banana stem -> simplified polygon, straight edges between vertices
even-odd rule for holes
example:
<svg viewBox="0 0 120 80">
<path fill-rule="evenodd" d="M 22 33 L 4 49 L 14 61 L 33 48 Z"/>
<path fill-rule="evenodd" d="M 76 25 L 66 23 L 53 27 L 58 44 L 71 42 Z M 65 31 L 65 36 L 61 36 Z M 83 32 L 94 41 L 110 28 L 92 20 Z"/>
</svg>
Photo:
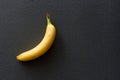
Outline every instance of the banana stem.
<svg viewBox="0 0 120 80">
<path fill-rule="evenodd" d="M 50 18 L 50 16 L 47 12 L 46 16 L 47 20 L 47 24 L 50 24 L 51 23 Z"/>
</svg>

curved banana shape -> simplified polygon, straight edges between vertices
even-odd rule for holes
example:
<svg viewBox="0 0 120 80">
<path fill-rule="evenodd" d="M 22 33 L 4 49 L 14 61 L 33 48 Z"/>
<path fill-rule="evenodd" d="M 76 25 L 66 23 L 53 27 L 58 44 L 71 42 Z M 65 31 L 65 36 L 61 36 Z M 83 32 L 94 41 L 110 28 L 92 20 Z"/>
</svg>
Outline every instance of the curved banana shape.
<svg viewBox="0 0 120 80">
<path fill-rule="evenodd" d="M 51 46 L 54 41 L 56 33 L 56 31 L 55 27 L 51 22 L 49 17 L 47 15 L 46 19 L 47 17 L 47 25 L 45 34 L 41 42 L 35 47 L 34 48 L 22 53 L 17 56 L 16 55 L 17 60 L 22 61 L 29 61 L 37 58 L 44 54 L 46 51 L 47 53 L 47 51 Z"/>
</svg>

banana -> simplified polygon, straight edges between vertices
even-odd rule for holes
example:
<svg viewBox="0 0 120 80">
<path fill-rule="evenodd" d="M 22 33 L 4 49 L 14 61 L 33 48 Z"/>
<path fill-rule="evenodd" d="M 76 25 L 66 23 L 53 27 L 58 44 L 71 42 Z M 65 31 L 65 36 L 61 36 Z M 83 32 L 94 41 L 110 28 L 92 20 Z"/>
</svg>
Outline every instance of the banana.
<svg viewBox="0 0 120 80">
<path fill-rule="evenodd" d="M 17 60 L 22 61 L 28 61 L 33 60 L 39 57 L 48 51 L 48 50 L 51 46 L 54 41 L 56 35 L 56 31 L 55 27 L 51 22 L 49 16 L 48 15 L 46 16 L 47 20 L 47 25 L 45 34 L 42 40 L 37 46 L 32 49 L 29 50 L 22 53 L 17 56 L 16 57 Z"/>
</svg>

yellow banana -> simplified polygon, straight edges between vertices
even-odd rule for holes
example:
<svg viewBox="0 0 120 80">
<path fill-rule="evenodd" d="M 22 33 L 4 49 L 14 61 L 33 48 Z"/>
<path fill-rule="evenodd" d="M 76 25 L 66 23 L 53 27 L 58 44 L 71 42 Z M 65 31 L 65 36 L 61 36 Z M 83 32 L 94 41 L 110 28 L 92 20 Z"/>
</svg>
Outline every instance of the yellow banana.
<svg viewBox="0 0 120 80">
<path fill-rule="evenodd" d="M 42 40 L 37 46 L 32 49 L 29 50 L 22 53 L 17 56 L 16 55 L 17 60 L 22 61 L 29 61 L 37 58 L 44 54 L 46 51 L 47 53 L 47 51 L 51 46 L 54 41 L 56 33 L 56 31 L 55 27 L 51 22 L 49 16 L 46 16 L 47 20 L 47 25 L 45 34 Z"/>
</svg>

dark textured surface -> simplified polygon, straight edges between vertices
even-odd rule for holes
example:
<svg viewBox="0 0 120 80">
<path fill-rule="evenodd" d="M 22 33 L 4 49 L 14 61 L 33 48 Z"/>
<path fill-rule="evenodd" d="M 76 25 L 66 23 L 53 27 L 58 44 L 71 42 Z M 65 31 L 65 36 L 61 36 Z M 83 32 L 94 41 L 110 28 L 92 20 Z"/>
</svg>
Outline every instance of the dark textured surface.
<svg viewBox="0 0 120 80">
<path fill-rule="evenodd" d="M 0 80 L 120 80 L 119 73 L 120 75 L 120 17 L 120 0 L 0 0 Z M 56 25 L 57 30 L 57 34 L 56 39 L 52 47 L 46 54 L 39 58 L 33 61 L 25 63 L 22 63 L 16 60 L 15 56 L 24 51 L 30 49 L 39 43 L 43 36 L 45 29 L 46 23 L 45 16 L 46 12 L 50 13 L 52 22 Z"/>
</svg>

